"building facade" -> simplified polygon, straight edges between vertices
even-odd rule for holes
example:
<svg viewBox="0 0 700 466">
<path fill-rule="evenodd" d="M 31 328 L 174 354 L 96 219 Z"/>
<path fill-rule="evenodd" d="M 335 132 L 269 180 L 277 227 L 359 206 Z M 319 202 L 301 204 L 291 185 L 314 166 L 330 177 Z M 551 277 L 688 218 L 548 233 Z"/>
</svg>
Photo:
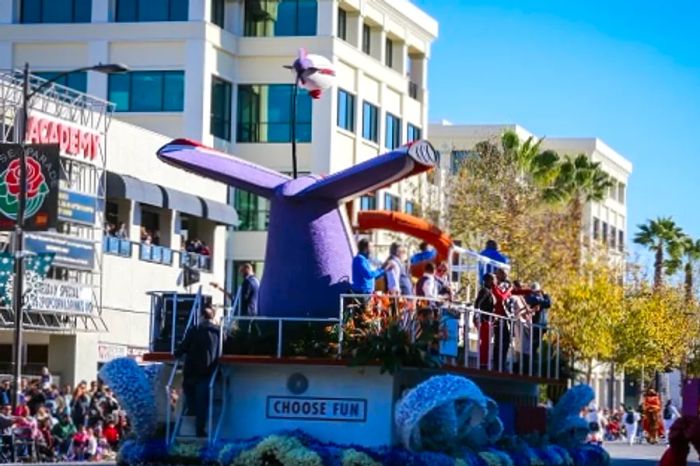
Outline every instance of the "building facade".
<svg viewBox="0 0 700 466">
<path fill-rule="evenodd" d="M 627 184 L 633 168 L 631 162 L 598 138 L 561 138 L 547 136 L 542 143 L 542 150 L 555 150 L 560 156 L 584 154 L 595 162 L 599 162 L 603 171 L 609 175 L 613 183 L 605 199 L 599 202 L 590 202 L 586 204 L 583 214 L 584 241 L 598 241 L 607 246 L 609 251 L 617 255 L 624 254 L 628 231 L 627 224 Z M 477 143 L 483 141 L 497 141 L 505 131 L 513 131 L 523 140 L 532 137 L 536 139 L 541 138 L 519 125 L 453 125 L 449 121 L 430 125 L 431 141 L 441 153 L 441 163 L 444 170 L 455 170 L 461 158 L 467 156 Z"/>
<path fill-rule="evenodd" d="M 280 171 L 291 172 L 291 100 L 293 75 L 282 67 L 292 63 L 300 48 L 332 59 L 337 71 L 337 85 L 314 102 L 303 89 L 298 98 L 296 131 L 298 143 L 299 173 L 332 173 L 427 135 L 428 95 L 427 73 L 431 42 L 437 37 L 437 22 L 406 0 L 35 0 L 0 0 L 0 68 L 22 67 L 27 61 L 35 71 L 49 78 L 53 73 L 96 63 L 122 63 L 132 70 L 124 75 L 75 74 L 64 83 L 116 104 L 115 118 L 173 137 L 185 137 Z M 230 193 L 230 202 L 240 212 L 241 226 L 230 233 L 227 263 L 227 288 L 235 289 L 238 262 L 252 261 L 262 273 L 268 213 L 267 201 L 240 191 Z M 415 183 L 396 186 L 355 202 L 349 213 L 371 208 L 416 211 L 417 198 L 435 198 L 435 187 Z M 377 241 L 386 242 L 385 236 L 376 235 Z"/>
<path fill-rule="evenodd" d="M 36 285 L 28 286 L 29 298 L 25 298 L 23 360 L 23 372 L 31 376 L 47 366 L 53 371 L 56 381 L 71 384 L 94 378 L 99 365 L 119 355 L 137 358 L 148 349 L 150 320 L 150 298 L 146 293 L 152 290 L 185 290 L 180 281 L 183 264 L 197 270 L 204 285 L 224 280 L 226 228 L 237 222 L 235 210 L 227 204 L 227 187 L 219 183 L 193 176 L 158 161 L 154 152 L 171 139 L 112 118 L 113 104 L 60 85 L 50 85 L 30 100 L 26 142 L 59 143 L 61 160 L 58 224 L 52 231 L 26 233 L 25 248 L 32 253 L 55 253 L 47 278 Z M 0 142 L 14 142 L 22 139 L 16 123 L 21 105 L 21 73 L 0 72 Z M 6 298 L 0 308 L 0 374 L 12 373 L 14 313 Z M 205 291 L 212 295 L 214 303 L 223 303 L 223 295 L 208 286 Z M 46 84 L 43 79 L 31 76 L 30 91 Z M 9 250 L 9 235 L 0 237 L 0 247 Z M 196 240 L 206 245 L 197 249 L 184 247 Z"/>
</svg>

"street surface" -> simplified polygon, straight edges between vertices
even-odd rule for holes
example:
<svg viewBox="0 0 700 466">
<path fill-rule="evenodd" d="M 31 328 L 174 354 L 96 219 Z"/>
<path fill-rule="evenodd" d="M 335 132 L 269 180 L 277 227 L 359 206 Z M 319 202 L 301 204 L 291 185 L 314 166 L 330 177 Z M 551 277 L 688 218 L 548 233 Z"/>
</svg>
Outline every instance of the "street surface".
<svg viewBox="0 0 700 466">
<path fill-rule="evenodd" d="M 630 446 L 626 443 L 608 442 L 604 444 L 605 449 L 610 453 L 612 460 L 612 466 L 657 466 L 660 459 L 666 447 L 661 445 L 636 445 Z M 697 453 L 691 449 L 688 466 L 700 466 L 698 459 Z"/>
</svg>

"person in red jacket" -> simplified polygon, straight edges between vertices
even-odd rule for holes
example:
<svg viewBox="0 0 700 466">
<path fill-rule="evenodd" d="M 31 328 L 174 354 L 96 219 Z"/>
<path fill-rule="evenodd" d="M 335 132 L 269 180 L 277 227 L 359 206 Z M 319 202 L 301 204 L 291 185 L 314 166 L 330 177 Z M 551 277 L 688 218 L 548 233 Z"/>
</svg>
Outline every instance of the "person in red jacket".
<svg viewBox="0 0 700 466">
<path fill-rule="evenodd" d="M 117 451 L 117 449 L 120 439 L 120 433 L 116 426 L 114 419 L 110 419 L 107 424 L 102 433 L 104 437 L 113 451 Z"/>
<path fill-rule="evenodd" d="M 493 366 L 494 370 L 501 372 L 508 370 L 506 362 L 512 338 L 510 322 L 507 318 L 506 309 L 506 301 L 513 295 L 528 295 L 531 290 L 524 288 L 514 289 L 511 283 L 508 279 L 506 271 L 502 269 L 498 269 L 495 274 L 497 280 L 491 285 L 491 290 L 495 300 L 494 313 L 504 318 L 495 318 L 493 325 L 494 344 L 493 351 Z"/>
</svg>

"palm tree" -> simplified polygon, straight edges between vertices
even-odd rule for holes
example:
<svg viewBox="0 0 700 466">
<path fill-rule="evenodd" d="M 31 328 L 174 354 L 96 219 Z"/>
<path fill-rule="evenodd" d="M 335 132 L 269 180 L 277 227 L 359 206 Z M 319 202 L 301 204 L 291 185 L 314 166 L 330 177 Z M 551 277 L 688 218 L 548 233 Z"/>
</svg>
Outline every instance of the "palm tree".
<svg viewBox="0 0 700 466">
<path fill-rule="evenodd" d="M 677 255 L 678 247 L 677 243 L 684 236 L 681 228 L 677 226 L 671 217 L 660 217 L 655 220 L 649 220 L 648 223 L 638 225 L 638 230 L 634 239 L 635 243 L 645 246 L 655 254 L 654 267 L 654 287 L 657 289 L 663 285 L 663 278 L 665 267 L 667 263 L 665 260 L 666 255 L 672 258 Z"/>
<path fill-rule="evenodd" d="M 559 159 L 558 154 L 554 151 L 550 150 L 542 151 L 541 146 L 544 140 L 543 138 L 535 140 L 532 136 L 528 137 L 525 141 L 521 141 L 518 135 L 513 131 L 507 130 L 501 137 L 501 148 L 504 155 L 512 160 L 518 168 L 521 176 L 530 176 L 533 180 L 541 185 L 549 184 L 556 176 Z"/>
<path fill-rule="evenodd" d="M 700 261 L 700 240 L 693 240 L 690 236 L 684 235 L 675 243 L 671 245 L 671 258 L 665 262 L 666 272 L 667 275 L 675 275 L 682 267 L 684 271 L 684 277 L 685 297 L 687 302 L 694 302 L 694 268 L 697 262 Z"/>
<path fill-rule="evenodd" d="M 559 163 L 557 172 L 553 182 L 543 191 L 544 199 L 549 202 L 566 204 L 572 233 L 572 263 L 577 267 L 579 263 L 581 238 L 583 219 L 583 210 L 585 203 L 604 200 L 610 188 L 614 183 L 607 173 L 603 171 L 599 162 L 593 162 L 583 153 L 575 157 L 567 156 Z"/>
</svg>

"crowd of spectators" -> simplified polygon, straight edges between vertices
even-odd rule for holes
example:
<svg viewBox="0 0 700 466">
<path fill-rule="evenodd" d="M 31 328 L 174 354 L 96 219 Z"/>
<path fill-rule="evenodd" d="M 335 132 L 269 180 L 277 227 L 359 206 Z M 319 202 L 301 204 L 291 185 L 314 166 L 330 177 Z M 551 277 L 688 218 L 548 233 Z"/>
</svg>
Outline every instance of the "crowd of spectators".
<svg viewBox="0 0 700 466">
<path fill-rule="evenodd" d="M 73 389 L 68 385 L 61 388 L 54 384 L 48 369 L 44 368 L 41 378 L 33 380 L 22 379 L 20 398 L 16 409 L 12 408 L 13 395 L 10 380 L 3 381 L 0 387 L 0 400 L 2 407 L 0 414 L 0 426 L 2 438 L 0 462 L 38 461 L 43 462 L 70 461 L 102 461 L 114 458 L 120 442 L 130 432 L 129 422 L 109 387 L 98 381 L 80 383 Z"/>
</svg>

